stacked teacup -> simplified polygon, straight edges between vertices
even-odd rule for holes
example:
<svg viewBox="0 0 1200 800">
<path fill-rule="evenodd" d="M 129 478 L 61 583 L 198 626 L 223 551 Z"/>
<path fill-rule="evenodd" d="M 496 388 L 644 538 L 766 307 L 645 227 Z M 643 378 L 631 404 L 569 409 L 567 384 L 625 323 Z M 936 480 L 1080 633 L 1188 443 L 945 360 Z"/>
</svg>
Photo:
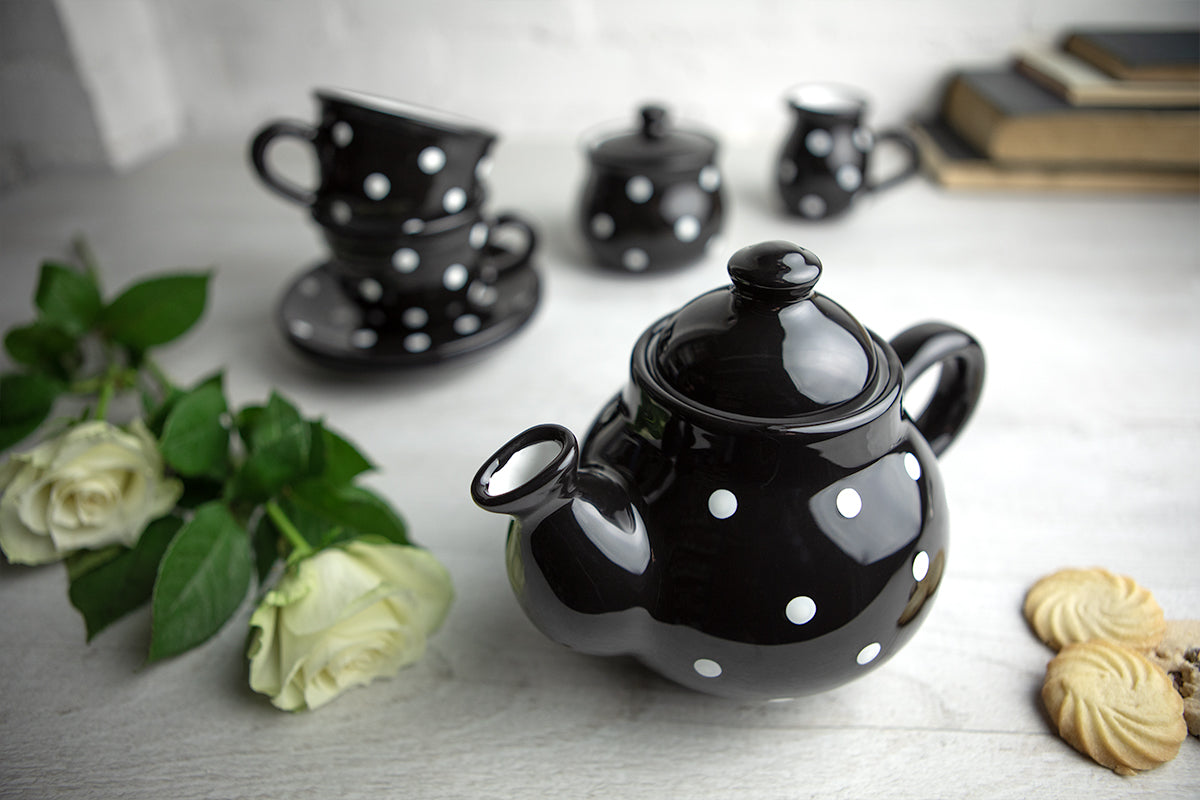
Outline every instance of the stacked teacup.
<svg viewBox="0 0 1200 800">
<path fill-rule="evenodd" d="M 529 318 L 538 302 L 538 278 L 529 261 L 536 242 L 533 227 L 515 213 L 489 214 L 484 210 L 491 149 L 497 138 L 493 132 L 468 120 L 362 93 L 318 89 L 319 124 L 277 120 L 263 127 L 252 140 L 251 161 L 263 184 L 280 195 L 309 209 L 329 248 L 331 258 L 299 278 L 286 292 L 278 313 L 287 338 L 304 353 L 337 366 L 398 367 L 434 362 L 479 349 L 511 334 Z M 307 190 L 277 173 L 266 156 L 273 141 L 287 136 L 312 144 L 317 154 L 318 186 Z"/>
</svg>

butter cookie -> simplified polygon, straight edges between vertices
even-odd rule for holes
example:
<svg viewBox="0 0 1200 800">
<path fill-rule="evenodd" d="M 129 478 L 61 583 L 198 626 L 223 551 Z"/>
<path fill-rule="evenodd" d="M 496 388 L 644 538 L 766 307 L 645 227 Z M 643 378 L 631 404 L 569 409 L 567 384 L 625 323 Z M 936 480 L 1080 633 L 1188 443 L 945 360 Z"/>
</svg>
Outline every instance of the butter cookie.
<svg viewBox="0 0 1200 800">
<path fill-rule="evenodd" d="M 1115 574 L 1102 568 L 1065 569 L 1042 578 L 1029 589 L 1024 602 L 1024 614 L 1037 636 L 1056 651 L 1067 644 L 1101 638 L 1139 649 L 1153 649 L 1162 639 L 1165 628 L 1163 611 L 1150 592 L 1128 577 Z"/>
<path fill-rule="evenodd" d="M 1139 652 L 1104 639 L 1092 639 L 1084 642 L 1068 644 L 1049 662 L 1041 695 L 1044 705 L 1060 736 L 1074 748 L 1119 774 L 1128 775 L 1158 766 L 1174 758 L 1188 733 L 1183 717 L 1183 702 L 1166 673 Z"/>
</svg>

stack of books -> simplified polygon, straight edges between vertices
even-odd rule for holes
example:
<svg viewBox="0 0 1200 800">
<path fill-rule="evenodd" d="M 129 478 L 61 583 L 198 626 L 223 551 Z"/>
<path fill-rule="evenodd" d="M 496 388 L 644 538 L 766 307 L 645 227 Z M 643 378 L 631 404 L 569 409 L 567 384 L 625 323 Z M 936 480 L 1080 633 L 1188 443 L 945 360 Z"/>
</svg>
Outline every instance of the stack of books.
<svg viewBox="0 0 1200 800">
<path fill-rule="evenodd" d="M 946 187 L 1200 192 L 1200 30 L 1075 30 L 1054 43 L 1022 49 L 1011 62 L 997 68 L 961 70 L 950 77 L 938 116 L 914 125 L 926 172 Z"/>
</svg>

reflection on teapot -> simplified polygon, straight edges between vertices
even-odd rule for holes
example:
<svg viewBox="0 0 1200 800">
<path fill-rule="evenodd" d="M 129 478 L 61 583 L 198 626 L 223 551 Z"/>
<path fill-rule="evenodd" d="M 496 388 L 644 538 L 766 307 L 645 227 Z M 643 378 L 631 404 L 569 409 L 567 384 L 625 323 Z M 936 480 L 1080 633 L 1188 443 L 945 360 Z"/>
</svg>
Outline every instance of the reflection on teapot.
<svg viewBox="0 0 1200 800">
<path fill-rule="evenodd" d="M 738 251 L 728 263 L 733 285 L 707 292 L 649 327 L 633 350 L 630 382 L 603 410 L 580 446 L 571 432 L 557 425 L 539 425 L 516 436 L 483 464 L 471 485 L 473 500 L 484 509 L 513 516 L 506 553 L 511 584 L 526 614 L 550 638 L 591 654 L 630 654 L 682 685 L 718 695 L 767 698 L 803 695 L 837 686 L 882 664 L 907 642 L 926 615 L 943 573 L 948 540 L 947 508 L 936 458 L 955 438 L 978 403 L 985 368 L 982 350 L 970 335 L 942 323 L 919 324 L 886 343 L 814 288 L 822 268 L 814 254 L 787 242 L 768 242 Z M 914 421 L 902 407 L 904 384 L 937 364 L 942 368 L 933 397 Z M 534 457 L 533 474 L 513 476 L 514 459 Z"/>
</svg>

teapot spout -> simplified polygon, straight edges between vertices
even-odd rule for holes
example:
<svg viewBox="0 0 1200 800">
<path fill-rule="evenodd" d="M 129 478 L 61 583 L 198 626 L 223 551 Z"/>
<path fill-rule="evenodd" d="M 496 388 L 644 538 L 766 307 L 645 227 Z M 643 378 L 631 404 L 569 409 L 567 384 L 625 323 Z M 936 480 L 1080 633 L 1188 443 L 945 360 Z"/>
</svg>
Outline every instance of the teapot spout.
<svg viewBox="0 0 1200 800">
<path fill-rule="evenodd" d="M 627 652 L 635 634 L 623 629 L 628 621 L 622 612 L 644 604 L 652 560 L 650 537 L 627 484 L 615 471 L 593 463 L 580 468 L 578 443 L 573 433 L 557 425 L 539 425 L 518 435 L 491 457 L 477 473 L 471 489 L 473 500 L 484 510 L 512 516 L 506 554 L 510 583 L 529 618 L 551 638 L 581 650 L 594 653 Z"/>
<path fill-rule="evenodd" d="M 543 517 L 576 494 L 579 457 L 579 447 L 576 437 L 566 428 L 550 424 L 536 426 L 518 434 L 493 455 L 478 471 L 471 485 L 472 501 L 485 510 L 521 518 Z"/>
</svg>

